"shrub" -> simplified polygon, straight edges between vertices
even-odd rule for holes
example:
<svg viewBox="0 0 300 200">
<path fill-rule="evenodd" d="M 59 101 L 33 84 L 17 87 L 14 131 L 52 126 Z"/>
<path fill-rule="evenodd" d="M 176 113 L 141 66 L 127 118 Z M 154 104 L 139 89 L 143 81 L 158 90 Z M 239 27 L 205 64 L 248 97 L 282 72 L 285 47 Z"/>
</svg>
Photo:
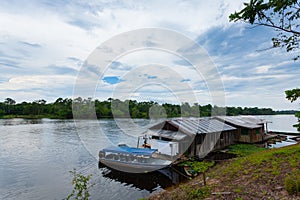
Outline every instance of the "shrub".
<svg viewBox="0 0 300 200">
<path fill-rule="evenodd" d="M 199 173 L 203 173 L 207 171 L 210 167 L 214 166 L 215 162 L 213 161 L 205 161 L 189 160 L 191 161 L 186 161 L 179 165 L 180 166 L 188 165 L 192 167 L 192 169 Z"/>
<path fill-rule="evenodd" d="M 297 194 L 297 195 L 300 194 L 300 175 L 294 174 L 292 175 L 291 175 L 285 178 L 285 188 L 286 190 L 290 195 Z"/>
<path fill-rule="evenodd" d="M 241 157 L 253 154 L 257 152 L 264 151 L 265 149 L 265 148 L 254 146 L 256 145 L 248 144 L 236 144 L 229 146 L 229 150 L 228 153 L 231 153 Z"/>
<path fill-rule="evenodd" d="M 187 192 L 186 195 L 186 199 L 204 199 L 210 195 L 210 191 L 209 188 L 205 187 L 203 187 L 199 189 L 192 189 L 189 191 L 185 191 Z"/>
<path fill-rule="evenodd" d="M 89 185 L 89 181 L 92 175 L 89 175 L 85 176 L 81 174 L 76 172 L 76 169 L 73 169 L 75 170 L 69 172 L 73 175 L 72 184 L 74 187 L 71 193 L 67 198 L 67 200 L 69 200 L 73 197 L 74 199 L 74 196 L 76 200 L 88 200 L 90 196 L 89 190 L 93 185 L 94 184 Z"/>
</svg>

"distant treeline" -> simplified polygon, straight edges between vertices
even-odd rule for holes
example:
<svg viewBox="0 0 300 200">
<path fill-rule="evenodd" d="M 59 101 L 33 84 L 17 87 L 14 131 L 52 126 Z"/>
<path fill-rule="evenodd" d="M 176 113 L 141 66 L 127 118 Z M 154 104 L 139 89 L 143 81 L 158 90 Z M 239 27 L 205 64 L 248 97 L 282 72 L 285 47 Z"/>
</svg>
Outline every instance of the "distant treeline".
<svg viewBox="0 0 300 200">
<path fill-rule="evenodd" d="M 263 115 L 286 114 L 295 114 L 297 111 L 274 111 L 270 108 L 244 107 L 223 107 L 213 106 L 209 104 L 207 105 L 200 105 L 196 103 L 192 105 L 185 103 L 178 105 L 166 103 L 160 104 L 152 101 L 148 102 L 138 102 L 134 100 L 128 100 L 122 101 L 118 99 L 114 99 L 110 98 L 106 101 L 92 100 L 92 98 L 84 99 L 79 97 L 75 99 L 65 98 L 58 98 L 55 102 L 49 103 L 42 99 L 31 102 L 16 103 L 16 101 L 11 98 L 6 98 L 4 102 L 0 102 L 0 118 L 12 118 L 16 117 L 27 118 L 46 118 L 69 119 L 73 119 L 73 114 L 78 118 L 90 118 L 94 117 L 101 118 L 126 117 L 137 118 L 173 117 L 200 117 L 215 115 L 223 115 L 225 114 L 230 116 L 239 115 Z M 92 116 L 94 112 L 96 115 Z"/>
</svg>

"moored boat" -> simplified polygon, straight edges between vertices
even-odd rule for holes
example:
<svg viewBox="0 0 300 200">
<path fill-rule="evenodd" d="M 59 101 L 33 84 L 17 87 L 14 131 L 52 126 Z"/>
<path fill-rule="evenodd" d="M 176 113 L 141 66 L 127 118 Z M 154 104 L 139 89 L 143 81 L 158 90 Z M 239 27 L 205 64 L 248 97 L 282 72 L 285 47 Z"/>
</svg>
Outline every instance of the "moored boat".
<svg viewBox="0 0 300 200">
<path fill-rule="evenodd" d="M 116 170 L 128 172 L 133 173 L 141 173 L 148 172 L 160 169 L 166 167 L 172 163 L 172 160 L 164 159 L 160 158 L 158 152 L 157 154 L 157 149 L 145 148 L 136 148 L 130 147 L 124 144 L 120 144 L 122 145 L 114 146 L 102 149 L 99 153 L 99 162 L 107 166 Z"/>
</svg>

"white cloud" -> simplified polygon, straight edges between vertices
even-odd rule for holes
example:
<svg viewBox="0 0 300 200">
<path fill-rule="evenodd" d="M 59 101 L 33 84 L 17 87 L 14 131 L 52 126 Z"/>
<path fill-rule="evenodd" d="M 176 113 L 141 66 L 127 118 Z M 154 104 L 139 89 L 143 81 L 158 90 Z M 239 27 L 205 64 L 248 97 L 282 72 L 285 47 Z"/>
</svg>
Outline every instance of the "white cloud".
<svg viewBox="0 0 300 200">
<path fill-rule="evenodd" d="M 265 65 L 257 67 L 256 68 L 256 73 L 260 74 L 265 73 L 267 73 L 271 67 L 270 65 Z"/>
<path fill-rule="evenodd" d="M 53 101 L 59 97 L 72 97 L 72 88 L 74 84 L 75 77 L 66 75 L 37 75 L 35 76 L 18 76 L 12 78 L 7 82 L 0 83 L 0 95 L 3 97 L 10 97 L 14 98 L 17 102 L 26 101 L 32 101 L 38 99 L 45 99 L 51 101 Z"/>
<path fill-rule="evenodd" d="M 219 68 L 227 94 L 227 103 L 236 105 L 249 104 L 266 105 L 270 103 L 275 108 L 282 105 L 286 106 L 284 96 L 276 96 L 276 92 L 282 92 L 286 89 L 299 85 L 295 77 L 300 72 L 294 69 L 292 75 L 284 66 L 290 66 L 295 69 L 294 63 L 290 59 L 293 55 L 286 56 L 280 51 L 267 52 L 263 51 L 256 51 L 271 46 L 268 37 L 264 39 L 258 35 L 248 33 L 252 30 L 247 28 L 242 24 L 232 26 L 228 21 L 229 14 L 242 7 L 242 2 L 238 0 L 206 1 L 195 0 L 191 1 L 167 1 L 162 4 L 160 0 L 150 1 L 88 1 L 84 2 L 75 0 L 70 2 L 56 1 L 31 1 L 24 4 L 8 1 L 3 1 L 0 14 L 0 65 L 1 71 L 0 94 L 5 97 L 10 96 L 28 100 L 33 96 L 52 99 L 56 96 L 69 96 L 72 92 L 72 85 L 76 78 L 74 74 L 69 74 L 67 69 L 63 75 L 59 70 L 50 70 L 52 65 L 79 71 L 80 65 L 96 47 L 106 40 L 117 34 L 139 28 L 152 27 L 171 29 L 184 34 L 192 38 L 196 38 L 200 35 L 207 35 L 206 39 L 202 43 L 211 55 L 213 60 Z M 213 80 L 214 76 L 208 76 L 207 68 L 203 67 L 203 75 L 196 73 L 191 66 L 185 66 L 175 62 L 179 58 L 159 52 L 150 54 L 147 52 L 134 55 L 127 55 L 119 60 L 123 65 L 113 67 L 106 71 L 106 76 L 122 76 L 139 66 L 151 63 L 163 64 L 169 67 L 181 77 L 176 79 L 168 77 L 168 72 L 160 72 L 158 67 L 146 72 L 150 76 L 156 76 L 172 85 L 189 84 L 202 104 L 210 103 L 211 99 L 204 80 Z M 101 97 L 109 97 L 116 85 L 105 84 L 100 82 Z M 255 98 L 250 102 L 246 99 L 244 94 L 239 95 L 241 90 L 246 90 L 250 96 L 255 95 L 267 98 Z M 190 93 L 186 92 L 183 96 L 188 102 Z M 269 94 L 275 96 L 273 101 L 269 101 Z M 135 96 L 142 95 L 141 91 L 135 93 Z M 156 86 L 148 90 L 155 92 Z M 181 83 L 179 79 L 190 81 Z M 119 84 L 130 84 L 125 81 Z M 215 27 L 214 32 L 208 31 Z M 51 85 L 51 95 L 48 89 Z M 165 97 L 167 101 L 172 97 Z"/>
<path fill-rule="evenodd" d="M 0 84 L 0 90 L 20 90 L 25 89 L 27 90 L 35 88 L 44 89 L 46 89 L 58 87 L 63 87 L 68 84 L 68 85 L 72 85 L 75 79 L 76 78 L 71 76 L 65 75 L 50 75 L 52 76 L 44 75 L 39 75 L 35 76 L 21 76 L 12 78 L 7 82 Z"/>
</svg>

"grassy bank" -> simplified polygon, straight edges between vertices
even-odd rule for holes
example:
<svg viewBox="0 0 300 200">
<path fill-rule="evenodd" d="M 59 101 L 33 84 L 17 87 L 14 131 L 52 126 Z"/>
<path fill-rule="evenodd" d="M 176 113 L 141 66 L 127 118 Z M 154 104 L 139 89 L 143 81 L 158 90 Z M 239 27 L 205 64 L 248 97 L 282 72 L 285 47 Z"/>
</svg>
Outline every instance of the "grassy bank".
<svg viewBox="0 0 300 200">
<path fill-rule="evenodd" d="M 250 199 L 300 199 L 300 196 L 296 196 L 296 180 L 300 185 L 300 144 L 299 144 L 278 149 L 253 150 L 253 153 L 248 152 L 244 154 L 245 148 L 237 146 L 233 148 L 240 153 L 240 157 L 218 164 L 207 172 L 207 185 L 203 187 L 201 175 L 192 180 L 169 189 L 151 197 L 148 199 L 235 199 L 233 200 Z"/>
</svg>

